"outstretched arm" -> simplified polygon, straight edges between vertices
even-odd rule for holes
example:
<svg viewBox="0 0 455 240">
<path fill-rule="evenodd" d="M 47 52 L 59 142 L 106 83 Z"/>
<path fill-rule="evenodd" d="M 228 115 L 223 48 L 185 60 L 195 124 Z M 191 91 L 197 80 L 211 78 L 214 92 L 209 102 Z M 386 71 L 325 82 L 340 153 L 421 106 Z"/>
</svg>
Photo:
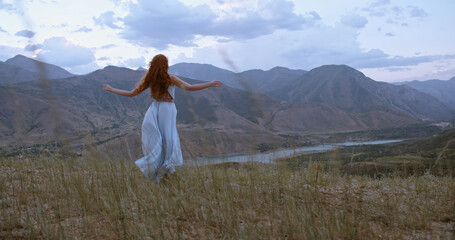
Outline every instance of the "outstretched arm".
<svg viewBox="0 0 455 240">
<path fill-rule="evenodd" d="M 115 93 L 122 96 L 129 97 L 133 97 L 141 93 L 137 88 L 134 89 L 130 91 L 122 90 L 114 88 L 107 84 L 103 84 L 103 85 L 102 89 L 107 91 Z"/>
<path fill-rule="evenodd" d="M 173 83 L 174 84 L 182 89 L 190 91 L 195 91 L 204 89 L 210 87 L 218 87 L 222 85 L 222 83 L 221 82 L 216 80 L 214 81 L 198 84 L 196 84 L 192 85 L 175 76 L 171 76 Z"/>
</svg>

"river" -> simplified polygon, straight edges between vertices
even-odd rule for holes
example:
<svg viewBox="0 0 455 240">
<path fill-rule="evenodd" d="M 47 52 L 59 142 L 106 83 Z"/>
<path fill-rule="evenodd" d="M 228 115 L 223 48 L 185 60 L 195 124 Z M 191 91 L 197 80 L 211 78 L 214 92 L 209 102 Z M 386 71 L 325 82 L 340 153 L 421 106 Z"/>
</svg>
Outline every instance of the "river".
<svg viewBox="0 0 455 240">
<path fill-rule="evenodd" d="M 206 157 L 200 158 L 193 160 L 189 160 L 185 161 L 185 164 L 192 165 L 205 165 L 222 163 L 229 162 L 247 162 L 252 161 L 264 163 L 275 163 L 275 160 L 281 158 L 291 156 L 297 154 L 306 152 L 321 151 L 326 151 L 334 149 L 341 146 L 373 145 L 390 143 L 399 142 L 403 140 L 379 140 L 375 141 L 355 142 L 332 143 L 309 147 L 304 147 L 292 149 L 285 149 L 279 150 L 263 153 L 251 154 L 247 154 L 231 155 L 219 157 Z"/>
</svg>

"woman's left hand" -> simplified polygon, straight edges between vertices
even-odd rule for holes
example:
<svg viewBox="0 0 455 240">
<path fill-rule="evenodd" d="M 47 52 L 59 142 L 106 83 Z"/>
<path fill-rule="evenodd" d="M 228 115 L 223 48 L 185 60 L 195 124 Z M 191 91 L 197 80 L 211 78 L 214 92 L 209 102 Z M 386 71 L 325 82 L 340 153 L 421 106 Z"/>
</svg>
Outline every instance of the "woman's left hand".
<svg viewBox="0 0 455 240">
<path fill-rule="evenodd" d="M 112 89 L 112 87 L 111 86 L 107 84 L 103 84 L 102 89 L 107 91 L 111 91 Z"/>
</svg>

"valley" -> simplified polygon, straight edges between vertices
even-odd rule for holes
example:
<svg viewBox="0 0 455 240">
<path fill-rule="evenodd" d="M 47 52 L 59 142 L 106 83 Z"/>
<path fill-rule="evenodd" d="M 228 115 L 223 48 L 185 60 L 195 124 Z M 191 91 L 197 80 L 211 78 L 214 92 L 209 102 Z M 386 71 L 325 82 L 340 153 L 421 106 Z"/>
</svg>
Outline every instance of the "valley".
<svg viewBox="0 0 455 240">
<path fill-rule="evenodd" d="M 454 112 L 433 96 L 407 87 L 378 82 L 364 76 L 361 72 L 344 65 L 327 65 L 307 71 L 277 67 L 268 71 L 254 70 L 236 73 L 209 65 L 185 63 L 171 66 L 169 70 L 191 84 L 214 79 L 224 80 L 222 88 L 212 88 L 199 92 L 176 91 L 177 123 L 185 158 L 191 158 L 263 151 L 291 147 L 343 141 L 418 138 L 429 137 L 442 131 L 444 127 L 436 127 L 434 123 L 445 122 L 445 128 L 453 127 Z M 145 73 L 143 69 L 133 70 L 112 65 L 85 75 L 73 75 L 58 67 L 21 56 L 17 56 L 0 65 L 18 68 L 24 73 L 3 78 L 0 87 L 0 142 L 2 155 L 19 154 L 25 151 L 48 151 L 62 145 L 69 154 L 82 154 L 94 146 L 107 151 L 113 151 L 132 159 L 141 156 L 140 129 L 144 113 L 151 102 L 148 90 L 134 98 L 124 98 L 101 90 L 102 84 L 107 83 L 119 88 L 131 89 Z M 46 74 L 40 74 L 36 65 L 48 70 Z M 40 79 L 40 76 L 50 76 L 55 78 Z"/>
</svg>

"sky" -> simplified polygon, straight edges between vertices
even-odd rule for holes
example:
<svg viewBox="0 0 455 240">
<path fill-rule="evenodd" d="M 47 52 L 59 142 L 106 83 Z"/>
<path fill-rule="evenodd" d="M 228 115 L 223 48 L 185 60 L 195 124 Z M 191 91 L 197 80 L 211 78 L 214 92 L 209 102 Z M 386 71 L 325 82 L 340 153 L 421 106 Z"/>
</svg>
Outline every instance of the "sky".
<svg viewBox="0 0 455 240">
<path fill-rule="evenodd" d="M 455 0 L 282 0 L 95 0 L 0 0 L 0 61 L 4 61 L 16 55 L 20 54 L 60 66 L 75 74 L 84 74 L 111 65 L 133 68 L 146 67 L 153 56 L 159 53 L 167 55 L 171 64 L 182 62 L 206 63 L 236 72 L 252 69 L 268 70 L 276 66 L 307 70 L 327 64 L 343 64 L 356 68 L 374 80 L 388 82 L 436 79 L 446 80 L 455 76 L 455 26 Z"/>
</svg>

